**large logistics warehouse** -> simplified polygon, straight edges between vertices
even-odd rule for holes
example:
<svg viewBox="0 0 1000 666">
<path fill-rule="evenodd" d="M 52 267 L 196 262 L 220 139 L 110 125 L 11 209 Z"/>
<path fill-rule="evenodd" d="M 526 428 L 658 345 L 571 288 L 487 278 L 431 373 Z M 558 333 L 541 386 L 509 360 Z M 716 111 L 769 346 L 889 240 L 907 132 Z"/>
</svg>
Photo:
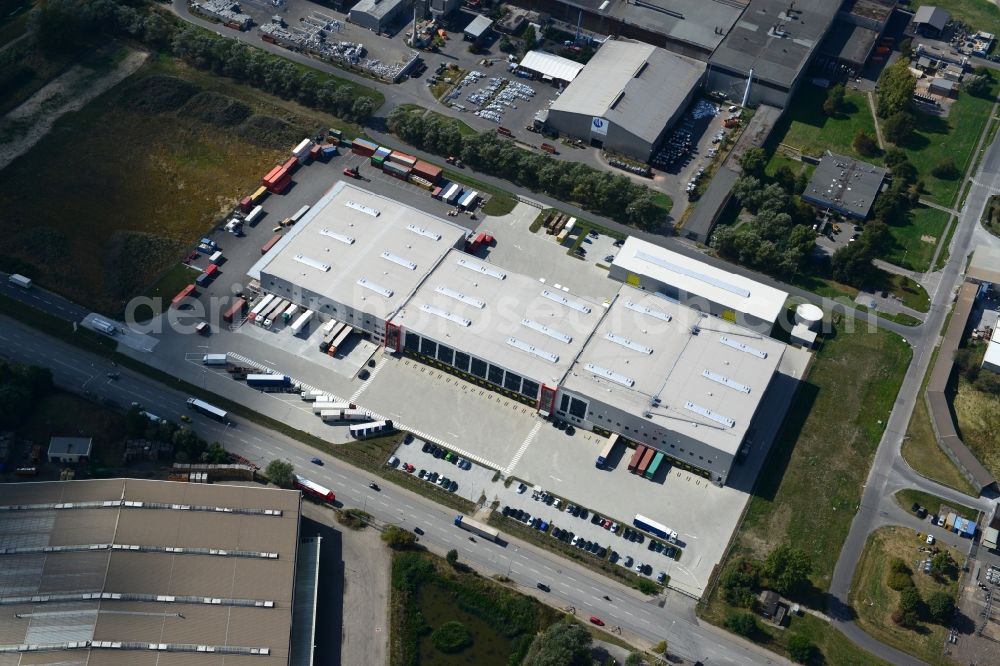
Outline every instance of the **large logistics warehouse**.
<svg viewBox="0 0 1000 666">
<path fill-rule="evenodd" d="M 95 664 L 133 666 L 285 666 L 290 663 L 311 663 L 312 631 L 293 639 L 291 629 L 301 593 L 304 600 L 310 585 L 296 586 L 300 503 L 300 492 L 258 487 L 125 479 L 4 484 L 0 490 L 0 587 L 3 591 L 3 644 L 9 654 L 0 660 L 6 664 Z"/>
<path fill-rule="evenodd" d="M 784 304 L 784 293 L 686 258 L 686 268 L 672 275 L 654 261 L 658 273 L 621 279 L 637 286 L 623 285 L 615 297 L 598 303 L 532 277 L 512 272 L 459 250 L 464 233 L 460 227 L 340 181 L 289 234 L 251 270 L 264 290 L 352 325 L 391 352 L 400 352 L 451 370 L 472 381 L 484 383 L 535 406 L 543 416 L 556 415 L 584 428 L 600 429 L 655 448 L 723 485 L 744 437 L 751 426 L 786 347 L 766 335 Z M 698 292 L 698 306 L 714 298 L 718 306 L 693 308 L 671 297 L 661 280 L 676 281 L 678 290 Z M 757 323 L 770 322 L 763 333 L 723 320 L 724 313 L 734 307 Z M 637 252 L 629 238 L 618 256 Z M 740 297 L 725 290 L 727 286 L 739 290 Z"/>
<path fill-rule="evenodd" d="M 552 129 L 585 140 L 598 147 L 625 154 L 646 162 L 675 121 L 682 116 L 704 76 L 706 64 L 647 44 L 623 40 L 605 43 L 550 108 L 547 122 Z"/>
<path fill-rule="evenodd" d="M 634 237 L 629 237 L 618 252 L 609 270 L 610 277 L 647 291 L 653 292 L 685 304 L 692 308 L 733 321 L 743 327 L 769 334 L 782 313 L 788 296 L 786 292 L 710 265 Z"/>
</svg>

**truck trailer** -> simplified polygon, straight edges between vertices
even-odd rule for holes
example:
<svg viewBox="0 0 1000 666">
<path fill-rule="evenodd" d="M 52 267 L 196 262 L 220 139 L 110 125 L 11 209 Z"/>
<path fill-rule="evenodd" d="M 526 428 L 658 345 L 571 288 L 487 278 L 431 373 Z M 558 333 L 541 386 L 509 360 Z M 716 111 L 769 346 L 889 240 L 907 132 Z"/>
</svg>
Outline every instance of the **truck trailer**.
<svg viewBox="0 0 1000 666">
<path fill-rule="evenodd" d="M 301 314 L 290 327 L 291 333 L 294 335 L 298 335 L 306 326 L 314 315 L 313 310 L 308 310 Z"/>
<path fill-rule="evenodd" d="M 11 274 L 8 279 L 8 282 L 13 285 L 25 289 L 30 289 L 33 283 L 31 279 L 25 276 L 18 274 Z"/>
<path fill-rule="evenodd" d="M 499 537 L 499 531 L 480 522 L 460 514 L 454 519 L 454 524 L 459 527 L 475 534 L 490 541 L 497 541 Z"/>
<path fill-rule="evenodd" d="M 203 364 L 211 366 L 224 366 L 228 364 L 228 356 L 225 352 L 221 354 L 205 354 L 203 357 Z"/>
<path fill-rule="evenodd" d="M 292 386 L 291 378 L 285 375 L 271 374 L 248 374 L 246 378 L 246 382 L 248 386 L 256 388 L 282 388 Z"/>
</svg>

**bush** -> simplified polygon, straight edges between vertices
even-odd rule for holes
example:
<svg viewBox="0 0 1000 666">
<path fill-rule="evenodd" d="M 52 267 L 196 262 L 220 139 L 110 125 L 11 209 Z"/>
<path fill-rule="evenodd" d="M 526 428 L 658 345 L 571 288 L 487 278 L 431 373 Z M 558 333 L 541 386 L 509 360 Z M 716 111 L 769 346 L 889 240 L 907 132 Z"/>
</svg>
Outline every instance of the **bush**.
<svg viewBox="0 0 1000 666">
<path fill-rule="evenodd" d="M 890 562 L 890 572 L 895 573 L 902 573 L 908 575 L 912 574 L 912 570 L 908 566 L 905 561 L 900 558 L 893 558 Z"/>
<path fill-rule="evenodd" d="M 883 132 L 887 140 L 897 145 L 904 144 L 911 136 L 915 129 L 915 120 L 912 114 L 906 111 L 901 111 L 891 115 L 884 121 Z"/>
<path fill-rule="evenodd" d="M 662 640 L 658 643 L 652 647 L 652 651 L 656 654 L 662 655 L 666 654 L 667 648 L 667 642 L 664 640 Z"/>
<path fill-rule="evenodd" d="M 730 611 L 723 620 L 723 627 L 732 632 L 745 637 L 752 637 L 758 632 L 759 628 L 756 617 L 752 613 L 746 612 L 738 612 Z"/>
<path fill-rule="evenodd" d="M 903 589 L 900 595 L 899 602 L 892 615 L 892 619 L 901 626 L 909 628 L 915 627 L 923 613 L 924 609 L 924 603 L 918 591 L 915 587 L 911 586 Z"/>
<path fill-rule="evenodd" d="M 951 180 L 959 177 L 960 173 L 956 166 L 954 160 L 949 157 L 942 160 L 934 166 L 931 172 L 933 176 L 940 179 Z"/>
<path fill-rule="evenodd" d="M 457 621 L 449 621 L 433 631 L 430 637 L 431 641 L 435 648 L 442 652 L 450 654 L 460 652 L 472 644 L 472 637 L 465 625 Z"/>
<path fill-rule="evenodd" d="M 407 530 L 398 527 L 390 524 L 382 534 L 382 540 L 391 548 L 395 550 L 404 550 L 413 547 L 416 542 L 416 538 L 415 534 Z"/>
<path fill-rule="evenodd" d="M 199 92 L 199 87 L 193 84 L 178 78 L 164 75 L 154 75 L 138 80 L 126 89 L 124 98 L 132 109 L 140 112 L 151 113 L 160 113 L 177 111 Z"/>
<path fill-rule="evenodd" d="M 787 648 L 790 655 L 795 662 L 800 663 L 805 663 L 811 660 L 815 653 L 816 649 L 814 645 L 807 637 L 800 634 L 794 634 L 788 639 Z"/>
<path fill-rule="evenodd" d="M 944 592 L 938 591 L 933 593 L 928 597 L 926 605 L 929 617 L 935 622 L 941 625 L 948 625 L 953 617 L 955 609 L 955 604 L 952 596 Z"/>
<path fill-rule="evenodd" d="M 286 460 L 274 459 L 265 467 L 265 473 L 269 480 L 276 485 L 283 488 L 290 488 L 292 484 L 292 480 L 294 468 L 291 462 Z"/>
<path fill-rule="evenodd" d="M 914 586 L 914 583 L 910 574 L 902 572 L 891 572 L 887 578 L 887 586 L 896 591 L 901 591 L 906 588 Z"/>
<path fill-rule="evenodd" d="M 179 111 L 179 115 L 188 116 L 218 127 L 229 127 L 238 125 L 251 116 L 251 110 L 249 106 L 235 99 L 216 93 L 208 91 L 202 91 L 190 99 Z"/>
<path fill-rule="evenodd" d="M 659 585 L 651 580 L 644 578 L 640 578 L 634 587 L 643 594 L 650 595 L 657 594 L 661 589 Z"/>
<path fill-rule="evenodd" d="M 447 552 L 446 556 L 446 560 L 453 568 L 457 564 L 458 560 L 458 554 L 456 549 L 452 549 Z"/>
<path fill-rule="evenodd" d="M 858 130 L 853 140 L 852 145 L 853 149 L 860 155 L 868 157 L 874 156 L 878 154 L 879 148 L 875 137 L 863 130 Z"/>
</svg>

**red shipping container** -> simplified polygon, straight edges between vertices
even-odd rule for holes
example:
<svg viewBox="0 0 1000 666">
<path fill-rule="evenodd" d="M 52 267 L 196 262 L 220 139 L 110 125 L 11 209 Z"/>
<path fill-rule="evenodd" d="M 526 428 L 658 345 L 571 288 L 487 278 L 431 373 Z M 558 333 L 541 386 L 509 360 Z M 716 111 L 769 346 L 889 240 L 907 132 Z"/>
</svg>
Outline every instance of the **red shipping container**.
<svg viewBox="0 0 1000 666">
<path fill-rule="evenodd" d="M 185 298 L 195 295 L 195 285 L 191 284 L 182 289 L 172 300 L 172 307 L 177 308 Z"/>
<path fill-rule="evenodd" d="M 267 186 L 278 178 L 283 168 L 281 165 L 273 167 L 261 180 L 262 185 Z"/>
<path fill-rule="evenodd" d="M 293 156 L 286 161 L 282 166 L 289 173 L 295 171 L 298 167 L 300 163 L 298 158 Z"/>
<path fill-rule="evenodd" d="M 644 455 L 646 451 L 646 447 L 643 445 L 638 445 L 629 463 L 628 467 L 628 471 L 634 472 L 639 463 L 641 459 Z"/>
<path fill-rule="evenodd" d="M 356 154 L 369 157 L 374 154 L 378 147 L 377 145 L 367 140 L 357 138 L 352 141 L 352 151 Z"/>
<path fill-rule="evenodd" d="M 284 178 L 268 186 L 268 191 L 275 194 L 282 194 L 287 190 L 291 182 L 291 177 L 286 172 Z"/>
<path fill-rule="evenodd" d="M 244 311 L 247 306 L 246 300 L 242 298 L 237 298 L 233 305 L 224 313 L 223 318 L 226 322 L 232 322 L 235 315 Z"/>
<path fill-rule="evenodd" d="M 413 173 L 427 180 L 433 184 L 436 184 L 442 175 L 442 169 L 429 163 L 418 160 L 413 168 Z"/>
<path fill-rule="evenodd" d="M 656 450 L 652 448 L 648 448 L 638 466 L 635 470 L 636 473 L 641 475 L 645 473 L 656 453 Z"/>
<path fill-rule="evenodd" d="M 210 277 L 215 276 L 219 271 L 218 265 L 211 264 L 204 270 L 204 274 Z"/>
<path fill-rule="evenodd" d="M 318 159 L 321 155 L 322 147 L 319 145 L 315 145 L 310 151 L 309 155 L 314 160 Z"/>
<path fill-rule="evenodd" d="M 276 243 L 282 238 L 282 234 L 277 234 L 261 247 L 261 253 L 262 255 L 266 254 L 269 250 L 273 248 Z"/>
<path fill-rule="evenodd" d="M 239 208 L 242 212 L 247 213 L 252 209 L 252 196 L 246 196 L 240 200 Z"/>
</svg>

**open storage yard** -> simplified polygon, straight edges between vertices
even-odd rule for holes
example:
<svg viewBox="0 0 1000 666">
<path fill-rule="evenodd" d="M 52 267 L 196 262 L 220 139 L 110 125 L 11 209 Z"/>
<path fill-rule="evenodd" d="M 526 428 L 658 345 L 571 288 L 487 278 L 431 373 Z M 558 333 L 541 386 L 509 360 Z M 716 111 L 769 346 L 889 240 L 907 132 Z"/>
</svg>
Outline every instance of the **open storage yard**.
<svg viewBox="0 0 1000 666">
<path fill-rule="evenodd" d="M 337 119 L 299 107 L 161 57 L 80 111 L 64 117 L 36 147 L 8 167 L 0 187 L 0 204 L 5 212 L 0 227 L 8 242 L 4 253 L 30 265 L 37 282 L 90 307 L 109 313 L 119 312 L 128 298 L 137 294 L 186 253 L 189 242 L 203 233 L 285 153 L 290 145 L 317 127 L 341 124 Z"/>
</svg>

